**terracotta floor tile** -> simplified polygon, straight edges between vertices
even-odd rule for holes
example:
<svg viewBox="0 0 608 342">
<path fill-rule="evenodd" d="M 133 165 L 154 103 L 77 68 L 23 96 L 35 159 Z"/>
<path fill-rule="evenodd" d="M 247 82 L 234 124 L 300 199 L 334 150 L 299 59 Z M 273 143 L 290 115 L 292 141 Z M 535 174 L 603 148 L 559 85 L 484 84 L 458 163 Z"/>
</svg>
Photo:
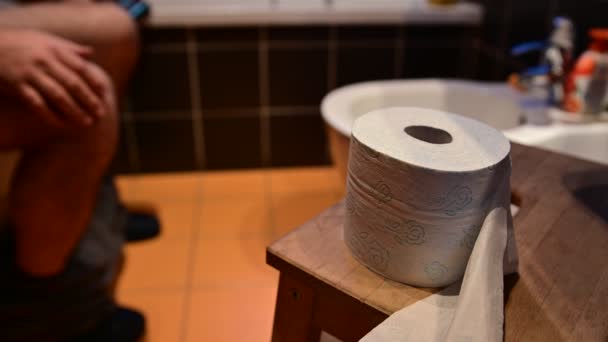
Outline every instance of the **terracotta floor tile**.
<svg viewBox="0 0 608 342">
<path fill-rule="evenodd" d="M 309 168 L 275 169 L 270 171 L 270 184 L 272 193 L 281 192 L 289 193 L 294 192 L 308 192 L 312 193 L 319 192 L 338 192 L 343 186 L 342 182 L 338 176 L 337 170 L 332 167 L 313 167 Z"/>
<path fill-rule="evenodd" d="M 238 342 L 242 341 L 253 342 L 266 342 L 270 341 L 276 294 L 276 287 L 266 288 L 244 288 L 237 292 L 231 289 L 213 289 L 196 291 L 192 293 L 189 311 L 187 334 L 186 341 L 191 342 L 211 341 L 216 342 Z"/>
<path fill-rule="evenodd" d="M 247 170 L 243 171 L 230 171 L 204 172 L 202 179 L 202 194 L 205 199 L 211 198 L 238 197 L 247 197 L 251 195 L 257 196 L 263 193 L 265 189 L 265 182 L 267 171 L 259 170 Z"/>
<path fill-rule="evenodd" d="M 121 199 L 127 201 L 137 199 L 136 191 L 137 181 L 140 176 L 128 175 L 122 175 L 114 177 L 114 181 L 117 188 L 119 192 Z"/>
<path fill-rule="evenodd" d="M 187 272 L 190 244 L 190 240 L 171 240 L 160 238 L 159 239 L 126 245 L 126 257 L 124 271 L 118 283 L 118 287 L 122 290 L 143 289 L 166 289 L 179 290 L 184 288 L 186 283 Z"/>
<path fill-rule="evenodd" d="M 161 203 L 155 206 L 155 211 L 161 223 L 161 234 L 160 238 L 168 240 L 179 239 L 188 239 L 192 238 L 195 228 L 195 217 L 198 206 L 195 202 L 186 202 L 179 201 L 173 202 Z"/>
<path fill-rule="evenodd" d="M 163 233 L 158 240 L 128 245 L 124 272 L 119 282 L 118 296 L 120 303 L 144 310 L 150 327 L 146 342 L 178 341 L 184 326 L 187 341 L 270 341 L 278 277 L 278 272 L 265 263 L 265 247 L 275 238 L 310 219 L 339 200 L 339 189 L 343 186 L 332 168 L 306 168 L 304 169 L 240 171 L 136 176 L 120 176 L 117 180 L 118 186 L 127 201 L 150 203 L 155 206 L 163 225 Z M 193 275 L 187 275 L 191 248 L 195 248 Z M 184 297 L 188 277 L 192 278 L 190 300 L 186 303 Z M 197 232 L 198 240 L 192 245 L 193 232 Z M 185 311 L 188 315 L 186 322 L 182 316 Z"/>
<path fill-rule="evenodd" d="M 199 238 L 250 238 L 255 237 L 262 238 L 271 236 L 272 229 L 269 212 L 271 204 L 267 203 L 265 194 L 259 194 L 244 198 L 222 199 L 204 199 L 196 210 L 196 214 L 198 218 L 199 230 Z"/>
<path fill-rule="evenodd" d="M 191 200 L 200 198 L 202 185 L 203 173 L 199 172 L 194 172 L 190 173 L 178 173 L 158 174 L 140 175 L 132 178 L 129 189 L 134 193 L 130 195 L 133 200 L 159 202 L 179 200 Z"/>
<path fill-rule="evenodd" d="M 193 279 L 193 288 L 205 288 L 222 286 L 235 288 L 244 287 L 276 286 L 278 282 L 278 271 L 265 263 L 265 250 L 270 241 L 266 239 L 223 239 L 219 240 L 202 240 L 198 242 Z"/>
<path fill-rule="evenodd" d="M 119 291 L 117 295 L 119 304 L 136 309 L 144 314 L 146 319 L 146 329 L 145 342 L 156 342 L 179 341 L 182 333 L 185 300 L 185 294 L 181 291 L 173 291 L 169 292 L 157 291 Z"/>
<path fill-rule="evenodd" d="M 305 192 L 293 192 L 291 193 L 273 193 L 271 200 L 274 238 L 279 238 L 288 232 L 313 218 L 320 213 L 340 200 L 339 195 L 333 192 L 303 193 Z"/>
</svg>

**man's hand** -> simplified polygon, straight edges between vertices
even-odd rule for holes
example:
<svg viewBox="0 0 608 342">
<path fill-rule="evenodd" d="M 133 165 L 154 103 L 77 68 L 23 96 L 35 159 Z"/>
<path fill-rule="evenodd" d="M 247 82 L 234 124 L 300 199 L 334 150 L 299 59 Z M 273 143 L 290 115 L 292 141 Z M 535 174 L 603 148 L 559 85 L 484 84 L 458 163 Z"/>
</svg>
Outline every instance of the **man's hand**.
<svg viewBox="0 0 608 342">
<path fill-rule="evenodd" d="M 35 113 L 48 123 L 57 127 L 63 127 L 76 125 L 89 126 L 105 114 L 107 107 L 103 105 L 104 95 L 107 91 L 107 83 L 96 70 L 95 65 L 86 59 L 92 52 L 90 48 L 43 32 L 24 30 L 0 30 L 0 91 L 19 96 L 29 107 Z"/>
</svg>

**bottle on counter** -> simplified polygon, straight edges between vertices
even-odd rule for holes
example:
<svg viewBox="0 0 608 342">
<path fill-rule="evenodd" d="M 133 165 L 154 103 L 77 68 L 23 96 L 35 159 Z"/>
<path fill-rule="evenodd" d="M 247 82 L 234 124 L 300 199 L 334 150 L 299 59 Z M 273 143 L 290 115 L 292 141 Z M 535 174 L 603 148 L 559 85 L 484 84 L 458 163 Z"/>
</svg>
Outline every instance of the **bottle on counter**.
<svg viewBox="0 0 608 342">
<path fill-rule="evenodd" d="M 577 61 L 565 85 L 565 97 L 563 106 L 566 111 L 575 113 L 592 114 L 599 114 L 608 109 L 608 29 L 601 29 L 598 28 L 590 30 L 589 34 L 592 40 L 588 50 L 583 53 Z"/>
</svg>

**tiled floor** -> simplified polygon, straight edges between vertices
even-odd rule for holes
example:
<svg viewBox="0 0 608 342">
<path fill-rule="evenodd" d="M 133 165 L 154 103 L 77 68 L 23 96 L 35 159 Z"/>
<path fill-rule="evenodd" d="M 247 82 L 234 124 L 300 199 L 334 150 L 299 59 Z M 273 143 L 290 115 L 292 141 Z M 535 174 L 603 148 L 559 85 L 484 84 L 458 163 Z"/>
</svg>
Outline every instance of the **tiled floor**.
<svg viewBox="0 0 608 342">
<path fill-rule="evenodd" d="M 118 177 L 118 184 L 123 198 L 128 204 L 143 203 L 154 206 L 158 212 L 163 226 L 162 236 L 156 240 L 129 245 L 127 249 L 127 262 L 118 286 L 118 298 L 121 303 L 142 310 L 149 321 L 146 342 L 198 341 L 269 341 L 270 337 L 278 278 L 278 272 L 265 264 L 265 247 L 271 242 L 339 200 L 343 183 L 333 168 L 301 168 L 293 169 L 126 176 Z"/>
</svg>

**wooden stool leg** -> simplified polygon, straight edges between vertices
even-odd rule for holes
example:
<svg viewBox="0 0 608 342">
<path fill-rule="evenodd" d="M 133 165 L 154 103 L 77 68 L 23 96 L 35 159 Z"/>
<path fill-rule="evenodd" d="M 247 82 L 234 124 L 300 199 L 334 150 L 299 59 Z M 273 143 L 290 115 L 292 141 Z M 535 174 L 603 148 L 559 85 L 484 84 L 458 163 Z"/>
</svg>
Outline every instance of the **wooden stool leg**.
<svg viewBox="0 0 608 342">
<path fill-rule="evenodd" d="M 310 287 L 289 276 L 282 272 L 280 276 L 273 328 L 272 342 L 318 342 L 320 338 L 321 330 L 313 324 L 314 302 L 314 290 Z"/>
</svg>

